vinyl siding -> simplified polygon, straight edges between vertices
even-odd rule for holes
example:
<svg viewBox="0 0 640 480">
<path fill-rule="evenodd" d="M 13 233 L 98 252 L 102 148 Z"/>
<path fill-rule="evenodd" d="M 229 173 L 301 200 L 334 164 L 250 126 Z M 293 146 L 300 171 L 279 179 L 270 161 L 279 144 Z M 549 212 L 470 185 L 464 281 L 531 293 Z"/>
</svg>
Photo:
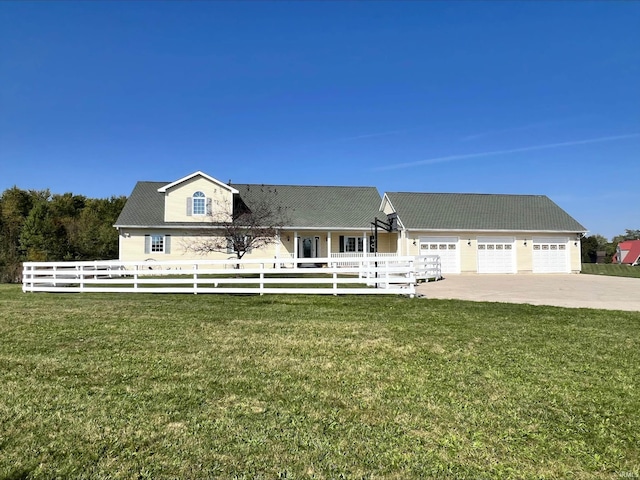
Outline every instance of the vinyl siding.
<svg viewBox="0 0 640 480">
<path fill-rule="evenodd" d="M 233 203 L 233 196 L 231 192 L 222 188 L 218 185 L 203 177 L 194 177 L 169 190 L 165 196 L 165 211 L 164 222 L 199 222 L 212 220 L 226 215 L 225 221 L 231 211 Z M 207 198 L 211 198 L 212 209 L 211 216 L 193 215 L 187 215 L 187 198 L 190 198 L 196 191 L 200 191 L 204 193 Z"/>
<path fill-rule="evenodd" d="M 220 260 L 232 257 L 236 254 L 223 252 L 213 252 L 206 255 L 199 255 L 188 251 L 187 244 L 204 241 L 207 237 L 195 235 L 192 231 L 182 231 L 175 229 L 168 230 L 142 229 L 123 229 L 120 233 L 119 241 L 120 247 L 120 254 L 119 259 L 123 261 L 143 261 L 148 259 L 163 260 Z M 153 234 L 171 235 L 171 249 L 169 254 L 159 253 L 145 253 L 145 235 L 155 235 Z M 255 249 L 244 256 L 245 259 L 254 258 L 275 258 L 278 250 L 278 245 L 272 244 L 262 249 Z M 293 248 L 293 239 L 286 241 L 286 233 L 282 242 L 279 247 L 280 257 L 290 256 Z"/>
</svg>

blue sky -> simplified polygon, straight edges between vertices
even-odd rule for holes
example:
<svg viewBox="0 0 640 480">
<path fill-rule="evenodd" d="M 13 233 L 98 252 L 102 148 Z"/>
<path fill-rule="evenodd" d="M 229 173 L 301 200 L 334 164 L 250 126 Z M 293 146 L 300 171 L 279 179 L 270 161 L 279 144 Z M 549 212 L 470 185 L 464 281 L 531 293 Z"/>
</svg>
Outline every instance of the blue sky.
<svg viewBox="0 0 640 480">
<path fill-rule="evenodd" d="M 640 2 L 367 2 L 203 2 L 61 2 L 0 2 L 0 192 L 13 186 L 98 197 L 129 194 L 137 180 L 173 181 L 199 169 L 225 182 L 375 186 L 380 191 L 546 194 L 594 233 L 609 237 L 640 226 Z"/>
</svg>

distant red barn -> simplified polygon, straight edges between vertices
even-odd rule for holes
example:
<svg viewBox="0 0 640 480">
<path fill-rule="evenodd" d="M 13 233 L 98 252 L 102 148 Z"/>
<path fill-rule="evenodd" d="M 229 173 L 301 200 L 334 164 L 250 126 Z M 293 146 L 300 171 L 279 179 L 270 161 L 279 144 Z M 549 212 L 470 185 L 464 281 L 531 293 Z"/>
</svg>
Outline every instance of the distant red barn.
<svg viewBox="0 0 640 480">
<path fill-rule="evenodd" d="M 640 240 L 628 240 L 619 243 L 615 254 L 613 257 L 612 262 L 622 264 L 636 265 L 640 264 Z"/>
</svg>

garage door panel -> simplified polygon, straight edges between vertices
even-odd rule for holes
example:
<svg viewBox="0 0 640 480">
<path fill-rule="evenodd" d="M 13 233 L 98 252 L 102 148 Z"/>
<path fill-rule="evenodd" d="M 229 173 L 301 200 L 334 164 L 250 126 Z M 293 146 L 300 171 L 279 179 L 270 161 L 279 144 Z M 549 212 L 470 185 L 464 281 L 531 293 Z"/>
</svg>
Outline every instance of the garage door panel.
<svg viewBox="0 0 640 480">
<path fill-rule="evenodd" d="M 512 238 L 488 237 L 490 238 L 478 238 L 478 252 L 477 256 L 478 264 L 478 273 L 516 273 L 516 265 L 515 252 L 513 247 L 514 239 Z"/>
<path fill-rule="evenodd" d="M 439 255 L 441 262 L 441 270 L 443 274 L 452 273 L 460 273 L 460 264 L 458 243 L 459 239 L 455 237 L 422 237 L 420 240 L 420 248 L 421 254 L 428 255 Z"/>
<path fill-rule="evenodd" d="M 568 239 L 557 239 L 533 238 L 533 273 L 570 273 Z"/>
</svg>

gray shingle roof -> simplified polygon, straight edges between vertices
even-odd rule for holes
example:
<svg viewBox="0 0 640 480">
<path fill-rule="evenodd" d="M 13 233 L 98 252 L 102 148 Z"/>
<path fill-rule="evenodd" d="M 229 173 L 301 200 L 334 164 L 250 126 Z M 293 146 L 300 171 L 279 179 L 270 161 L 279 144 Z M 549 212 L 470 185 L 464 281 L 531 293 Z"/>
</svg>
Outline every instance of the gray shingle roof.
<svg viewBox="0 0 640 480">
<path fill-rule="evenodd" d="M 306 186 L 278 185 L 259 185 L 233 184 L 233 187 L 239 190 L 241 198 L 250 206 L 253 199 L 267 191 L 274 199 L 274 203 L 285 207 L 287 216 L 291 227 L 306 228 L 368 228 L 376 216 L 384 216 L 378 211 L 381 199 L 376 187 Z"/>
<path fill-rule="evenodd" d="M 585 228 L 546 196 L 533 195 L 467 194 L 392 192 L 386 194 L 405 226 L 410 229 L 439 230 L 487 230 L 585 232 Z M 249 205 L 262 195 L 272 195 L 275 204 L 284 206 L 291 228 L 332 228 L 337 229 L 368 228 L 375 217 L 385 218 L 379 211 L 380 197 L 376 187 L 304 186 L 278 185 L 234 184 L 242 199 Z M 171 182 L 149 182 L 143 181 L 136 184 L 117 221 L 115 226 L 196 226 L 201 224 L 192 223 L 164 222 L 164 195 L 157 190 Z M 201 225 L 211 225 L 204 221 Z"/>
<path fill-rule="evenodd" d="M 391 192 L 386 194 L 404 226 L 409 229 L 460 230 L 491 230 L 569 232 L 586 232 L 585 228 L 546 196 L 540 195 L 471 194 L 426 193 Z"/>
<path fill-rule="evenodd" d="M 171 182 L 152 182 L 140 181 L 135 186 L 116 222 L 114 226 L 158 226 L 164 224 L 164 195 L 156 190 Z"/>
<path fill-rule="evenodd" d="M 375 187 L 302 186 L 277 185 L 232 184 L 238 190 L 243 201 L 250 207 L 252 202 L 263 195 L 271 196 L 276 204 L 284 207 L 291 228 L 333 228 L 338 229 L 359 228 L 368 228 L 375 217 L 383 216 L 378 210 L 382 198 Z M 132 192 L 115 225 L 120 226 L 162 226 L 199 225 L 196 223 L 164 222 L 164 195 L 156 190 L 171 182 L 138 182 Z"/>
</svg>

